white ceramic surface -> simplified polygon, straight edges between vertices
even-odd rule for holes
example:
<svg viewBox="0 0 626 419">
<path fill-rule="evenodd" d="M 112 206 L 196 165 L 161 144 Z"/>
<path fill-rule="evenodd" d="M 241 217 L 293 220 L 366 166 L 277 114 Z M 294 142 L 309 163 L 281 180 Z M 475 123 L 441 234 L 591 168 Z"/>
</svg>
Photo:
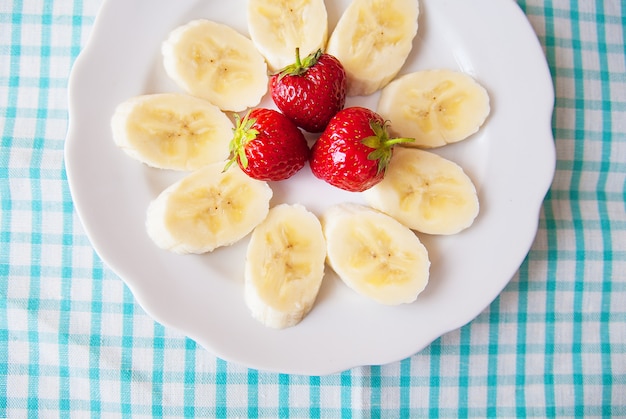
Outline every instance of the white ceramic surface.
<svg viewBox="0 0 626 419">
<path fill-rule="evenodd" d="M 543 52 L 527 19 L 513 0 L 421 0 L 418 37 L 401 74 L 420 69 L 448 67 L 470 73 L 490 91 L 492 112 L 484 127 L 471 139 L 436 151 L 460 164 L 477 184 L 482 211 L 472 228 L 452 237 L 421 237 L 430 252 L 432 264 L 430 284 L 414 304 L 391 308 L 368 302 L 350 290 L 329 272 L 326 277 L 315 308 L 298 326 L 281 331 L 266 328 L 251 318 L 243 300 L 243 271 L 246 240 L 206 255 L 180 256 L 156 248 L 147 236 L 144 227 L 145 210 L 150 200 L 182 174 L 148 168 L 131 159 L 114 145 L 108 123 L 116 105 L 132 95 L 179 90 L 166 76 L 161 63 L 160 44 L 174 27 L 200 17 L 225 22 L 246 35 L 245 1 L 175 0 L 105 0 L 95 23 L 89 41 L 74 66 L 70 81 L 70 126 L 66 143 L 66 170 L 77 213 L 97 253 L 129 286 L 140 305 L 155 319 L 181 331 L 219 357 L 261 370 L 318 375 L 327 374 L 362 365 L 384 364 L 402 359 L 423 349 L 436 338 L 471 321 L 492 302 L 515 274 L 535 238 L 541 204 L 553 177 L 556 155 L 550 126 L 554 99 L 552 82 Z M 313 178 L 307 167 L 290 180 L 275 185 L 272 204 L 300 202 L 319 215 L 330 204 L 346 201 L 363 202 L 361 195 L 339 191 Z M 327 0 L 331 30 L 349 2 Z M 347 105 L 359 104 L 375 109 L 377 94 L 370 97 L 350 98 Z M 273 106 L 267 97 L 261 105 Z"/>
</svg>

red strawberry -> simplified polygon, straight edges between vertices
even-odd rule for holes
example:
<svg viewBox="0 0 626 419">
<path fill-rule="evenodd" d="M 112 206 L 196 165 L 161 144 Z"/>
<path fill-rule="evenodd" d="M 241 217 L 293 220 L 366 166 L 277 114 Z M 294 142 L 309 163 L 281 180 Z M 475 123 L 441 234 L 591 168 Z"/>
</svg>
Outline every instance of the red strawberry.
<svg viewBox="0 0 626 419">
<path fill-rule="evenodd" d="M 251 177 L 259 180 L 274 181 L 283 180 L 292 176 L 304 166 L 309 157 L 309 149 L 303 133 L 288 119 L 281 113 L 271 109 L 258 108 L 251 111 L 242 120 L 235 113 L 236 125 L 233 138 L 230 143 L 231 157 L 224 170 L 226 170 L 236 161 L 243 171 Z"/>
<path fill-rule="evenodd" d="M 271 77 L 270 82 L 270 89 L 272 97 L 277 107 L 291 120 L 297 125 L 305 130 L 313 133 L 322 132 L 332 117 L 345 106 L 346 94 L 346 73 L 341 63 L 334 56 L 325 54 L 320 50 L 308 56 L 304 60 L 300 60 L 299 49 L 296 48 L 296 62 Z"/>
<path fill-rule="evenodd" d="M 368 109 L 360 107 L 350 107 L 340 111 L 333 117 L 320 137 L 313 146 L 310 159 L 310 166 L 314 175 L 330 184 L 347 191 L 358 192 L 368 189 L 382 180 L 388 163 L 392 155 L 392 147 L 396 144 L 414 140 L 406 138 L 396 138 L 390 139 L 387 132 L 387 124 L 380 115 Z"/>
</svg>

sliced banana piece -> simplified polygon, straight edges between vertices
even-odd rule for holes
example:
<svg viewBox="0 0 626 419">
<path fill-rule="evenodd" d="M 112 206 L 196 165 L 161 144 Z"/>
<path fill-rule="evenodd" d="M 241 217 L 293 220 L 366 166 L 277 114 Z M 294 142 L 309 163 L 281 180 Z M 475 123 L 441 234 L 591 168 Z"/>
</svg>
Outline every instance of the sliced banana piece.
<svg viewBox="0 0 626 419">
<path fill-rule="evenodd" d="M 437 147 L 463 140 L 478 131 L 490 113 L 490 100 L 486 89 L 470 76 L 458 71 L 442 69 L 419 71 L 405 75 L 391 82 L 382 90 L 379 100 L 377 110 L 380 115 L 392 122 L 392 129 L 395 134 L 415 138 L 411 146 L 427 148 Z"/>
<path fill-rule="evenodd" d="M 167 74 L 186 92 L 207 99 L 223 110 L 238 112 L 257 105 L 267 90 L 268 83 L 267 66 L 263 57 L 258 51 L 251 40 L 229 26 L 208 20 L 198 19 L 174 29 L 162 45 L 163 63 Z"/>
<path fill-rule="evenodd" d="M 298 47 L 302 58 L 314 52 L 325 47 L 328 35 L 328 22 L 327 11 L 323 0 L 249 0 L 247 8 L 247 21 L 251 39 L 266 60 L 271 72 L 276 72 L 295 62 L 295 51 Z"/>
<path fill-rule="evenodd" d="M 147 208 L 146 226 L 149 237 L 161 248 L 180 254 L 209 252 L 219 247 L 233 244 L 249 234 L 265 217 L 269 210 L 269 202 L 272 196 L 272 191 L 267 183 L 250 178 L 237 167 L 232 167 L 224 173 L 225 162 L 210 164 L 193 172 L 164 190 Z"/>
<path fill-rule="evenodd" d="M 329 208 L 322 217 L 322 225 L 327 244 L 327 261 L 329 265 L 346 284 L 358 293 L 381 304 L 394 305 L 413 302 L 428 284 L 430 264 L 427 251 L 415 233 L 391 217 L 366 206 L 349 203 L 342 203 Z"/>
<path fill-rule="evenodd" d="M 413 230 L 429 234 L 448 235 L 457 233 L 472 225 L 479 212 L 479 202 L 474 184 L 459 165 L 432 152 L 413 148 L 396 147 L 383 180 L 373 187 L 363 193 L 366 200 L 372 207 L 388 214 Z"/>
<path fill-rule="evenodd" d="M 195 170 L 207 164 L 225 160 L 229 154 L 229 143 L 232 138 L 233 123 L 219 108 L 205 100 L 184 94 L 170 93 L 133 96 L 117 106 L 111 120 L 113 138 L 116 144 L 132 157 L 152 167 L 167 169 L 189 171 Z"/>
<path fill-rule="evenodd" d="M 254 318 L 266 326 L 280 329 L 296 325 L 307 315 L 314 305 L 324 274 L 326 247 L 320 223 L 317 217 L 300 205 L 281 204 L 271 209 L 266 219 L 254 229 L 247 250 L 244 289 L 245 301 Z"/>
<path fill-rule="evenodd" d="M 412 48 L 412 43 L 418 29 L 419 4 L 417 0 L 353 0 L 340 18 L 328 41 L 326 52 L 338 58 L 346 69 L 349 96 L 368 95 L 383 87 L 395 77 L 404 64 Z"/>
</svg>

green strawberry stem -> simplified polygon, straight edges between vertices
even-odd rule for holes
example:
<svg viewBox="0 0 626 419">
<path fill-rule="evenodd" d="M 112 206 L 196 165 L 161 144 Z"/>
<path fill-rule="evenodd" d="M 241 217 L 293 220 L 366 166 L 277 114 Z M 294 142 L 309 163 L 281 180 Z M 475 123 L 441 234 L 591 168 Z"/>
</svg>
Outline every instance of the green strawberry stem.
<svg viewBox="0 0 626 419">
<path fill-rule="evenodd" d="M 386 121 L 382 124 L 375 120 L 370 120 L 370 126 L 375 135 L 364 138 L 361 143 L 375 150 L 368 154 L 367 158 L 370 160 L 378 160 L 378 173 L 384 171 L 388 164 L 392 156 L 392 147 L 398 144 L 412 142 L 416 140 L 413 138 L 390 138 L 387 129 L 389 125 L 388 121 Z"/>
<path fill-rule="evenodd" d="M 298 76 L 304 74 L 311 67 L 315 65 L 318 61 L 322 54 L 322 50 L 320 49 L 301 60 L 300 54 L 298 46 L 295 50 L 296 56 L 296 62 L 285 67 L 279 71 L 279 80 L 287 75 L 294 76 Z"/>
<path fill-rule="evenodd" d="M 258 130 L 251 128 L 256 122 L 256 118 L 249 118 L 249 111 L 242 120 L 237 112 L 234 114 L 235 124 L 235 128 L 233 128 L 233 138 L 229 145 L 230 157 L 223 170 L 224 172 L 230 168 L 230 166 L 238 160 L 241 165 L 244 169 L 248 167 L 248 159 L 245 150 L 246 145 L 251 141 L 255 139 L 259 132 Z"/>
</svg>

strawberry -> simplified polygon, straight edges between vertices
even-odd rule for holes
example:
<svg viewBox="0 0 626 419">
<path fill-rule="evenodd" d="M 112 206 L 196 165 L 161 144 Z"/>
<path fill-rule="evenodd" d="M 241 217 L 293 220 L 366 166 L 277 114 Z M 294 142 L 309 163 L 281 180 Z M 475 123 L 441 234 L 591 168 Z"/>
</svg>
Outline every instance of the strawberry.
<svg viewBox="0 0 626 419">
<path fill-rule="evenodd" d="M 334 56 L 323 53 L 321 49 L 300 61 L 299 49 L 296 47 L 296 62 L 288 66 L 270 78 L 270 90 L 274 102 L 280 111 L 298 126 L 309 132 L 316 133 L 322 132 L 332 117 L 344 107 L 346 98 L 346 73 L 341 63 Z"/>
<path fill-rule="evenodd" d="M 313 146 L 310 159 L 310 166 L 314 175 L 332 185 L 348 191 L 359 192 L 368 189 L 381 181 L 392 155 L 392 148 L 396 144 L 415 140 L 407 138 L 390 138 L 387 131 L 388 126 L 381 116 L 371 110 L 361 107 L 349 107 L 340 111 L 333 117 L 324 131 Z"/>
<path fill-rule="evenodd" d="M 243 171 L 251 177 L 259 180 L 272 181 L 284 180 L 292 176 L 304 166 L 309 156 L 309 149 L 303 133 L 292 122 L 279 112 L 272 109 L 258 108 L 251 110 L 242 120 L 237 113 L 235 117 L 236 126 L 233 130 L 234 134 L 230 144 L 231 156 L 224 170 L 226 170 L 236 161 Z"/>
</svg>

